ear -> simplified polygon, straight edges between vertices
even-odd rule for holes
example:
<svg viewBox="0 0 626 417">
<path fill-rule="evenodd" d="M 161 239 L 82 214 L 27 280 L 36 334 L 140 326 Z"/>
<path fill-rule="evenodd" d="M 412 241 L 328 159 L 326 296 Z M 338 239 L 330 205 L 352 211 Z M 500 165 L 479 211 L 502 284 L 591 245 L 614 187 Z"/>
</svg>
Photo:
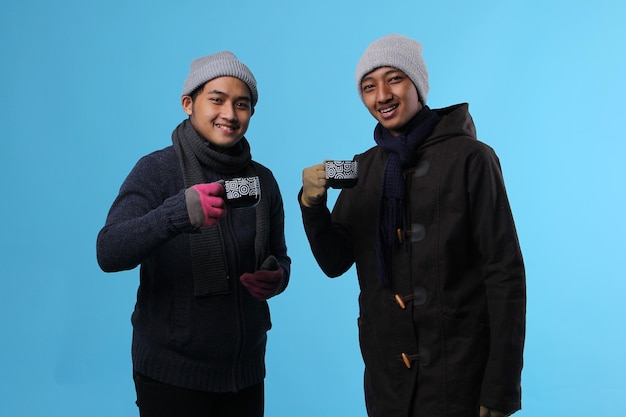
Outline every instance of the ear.
<svg viewBox="0 0 626 417">
<path fill-rule="evenodd" d="M 184 111 L 188 116 L 192 116 L 193 101 L 191 97 L 188 95 L 184 95 L 186 96 L 182 96 L 181 103 L 182 107 Z"/>
</svg>

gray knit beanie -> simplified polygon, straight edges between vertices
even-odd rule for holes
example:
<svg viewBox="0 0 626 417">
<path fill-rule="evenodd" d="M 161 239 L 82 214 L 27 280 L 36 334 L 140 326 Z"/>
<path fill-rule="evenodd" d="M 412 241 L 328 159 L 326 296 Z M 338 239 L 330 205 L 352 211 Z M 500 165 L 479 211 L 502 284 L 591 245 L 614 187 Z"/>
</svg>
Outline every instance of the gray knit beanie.
<svg viewBox="0 0 626 417">
<path fill-rule="evenodd" d="M 396 68 L 407 74 L 417 88 L 419 99 L 422 104 L 426 104 L 427 95 L 429 90 L 428 75 L 427 69 L 422 56 L 422 46 L 419 42 L 402 35 L 392 34 L 383 37 L 373 42 L 369 45 L 357 64 L 355 75 L 358 92 L 362 100 L 361 82 L 364 76 L 378 68 L 387 66 Z"/>
<path fill-rule="evenodd" d="M 254 108 L 258 100 L 258 95 L 256 81 L 250 69 L 244 64 L 230 51 L 223 51 L 217 53 L 196 59 L 191 62 L 189 74 L 186 79 L 183 87 L 182 96 L 189 95 L 198 87 L 213 79 L 223 76 L 231 76 L 237 78 L 246 83 L 250 90 L 251 96 L 251 103 Z"/>
</svg>

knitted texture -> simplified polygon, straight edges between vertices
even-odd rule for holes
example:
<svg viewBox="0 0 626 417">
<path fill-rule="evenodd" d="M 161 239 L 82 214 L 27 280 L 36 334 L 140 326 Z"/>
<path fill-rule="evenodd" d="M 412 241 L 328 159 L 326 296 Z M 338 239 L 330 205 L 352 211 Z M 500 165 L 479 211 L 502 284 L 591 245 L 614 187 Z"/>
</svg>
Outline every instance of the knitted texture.
<svg viewBox="0 0 626 417">
<path fill-rule="evenodd" d="M 423 142 L 432 132 L 438 121 L 438 115 L 425 105 L 407 125 L 407 134 L 397 137 L 393 135 L 379 123 L 376 127 L 374 133 L 374 138 L 378 146 L 387 151 L 388 157 L 385 169 L 378 223 L 378 237 L 376 247 L 377 265 L 380 281 L 385 287 L 389 287 L 391 280 L 390 271 L 391 249 L 401 243 L 397 239 L 397 230 L 404 230 L 405 209 L 405 190 L 404 169 L 414 164 L 417 156 L 416 151 Z"/>
<path fill-rule="evenodd" d="M 261 382 L 265 374 L 264 360 L 266 333 L 271 324 L 267 303 L 258 301 L 239 282 L 238 277 L 243 273 L 256 271 L 270 252 L 276 257 L 284 274 L 280 292 L 288 285 L 290 266 L 284 236 L 284 212 L 279 187 L 270 170 L 252 160 L 249 167 L 228 173 L 218 172 L 211 166 L 204 165 L 203 173 L 209 181 L 249 175 L 248 168 L 253 167 L 261 182 L 262 198 L 257 207 L 230 210 L 222 223 L 225 262 L 231 275 L 230 284 L 233 290 L 227 294 L 209 297 L 195 297 L 194 265 L 190 249 L 190 237 L 197 234 L 190 222 L 185 202 L 183 173 L 177 153 L 173 145 L 141 158 L 122 185 L 97 241 L 97 255 L 99 264 L 108 271 L 130 270 L 141 264 L 136 304 L 132 319 L 133 329 L 132 366 L 137 372 L 165 383 L 185 388 L 210 392 L 236 392 Z M 258 239 L 257 217 L 261 211 L 261 204 L 268 204 L 266 222 L 272 226 L 265 239 Z M 263 240 L 266 249 L 258 254 L 262 262 L 256 262 L 256 240 Z M 217 167 L 227 167 L 234 156 L 225 155 Z"/>
<path fill-rule="evenodd" d="M 422 54 L 422 46 L 419 42 L 402 35 L 392 34 L 381 38 L 373 42 L 369 45 L 357 64 L 355 75 L 358 92 L 362 100 L 361 82 L 364 76 L 378 68 L 387 66 L 396 68 L 402 71 L 410 78 L 417 89 L 420 102 L 425 105 L 429 90 L 428 73 Z"/>
<path fill-rule="evenodd" d="M 188 119 L 177 126 L 172 135 L 172 141 L 180 162 L 186 187 L 207 182 L 213 182 L 219 179 L 220 174 L 231 174 L 237 172 L 248 175 L 257 175 L 251 160 L 250 147 L 248 142 L 244 137 L 233 147 L 238 149 L 237 153 L 229 154 L 217 152 L 210 148 L 207 141 L 200 138 Z M 225 262 L 223 240 L 220 223 L 214 226 L 201 228 L 199 233 L 190 234 L 192 259 L 194 267 L 194 294 L 198 296 L 226 294 L 230 291 L 228 281 L 228 273 Z M 268 200 L 262 198 L 256 209 L 256 233 L 255 246 L 257 266 L 269 255 L 270 210 Z M 209 167 L 215 174 L 214 178 L 205 177 L 203 166 Z"/>
<path fill-rule="evenodd" d="M 198 87 L 213 79 L 223 76 L 229 76 L 237 78 L 247 84 L 251 93 L 251 103 L 254 108 L 258 100 L 258 93 L 256 80 L 248 67 L 244 64 L 230 51 L 223 51 L 217 53 L 196 59 L 191 62 L 190 71 L 184 83 L 182 95 L 189 95 Z"/>
</svg>

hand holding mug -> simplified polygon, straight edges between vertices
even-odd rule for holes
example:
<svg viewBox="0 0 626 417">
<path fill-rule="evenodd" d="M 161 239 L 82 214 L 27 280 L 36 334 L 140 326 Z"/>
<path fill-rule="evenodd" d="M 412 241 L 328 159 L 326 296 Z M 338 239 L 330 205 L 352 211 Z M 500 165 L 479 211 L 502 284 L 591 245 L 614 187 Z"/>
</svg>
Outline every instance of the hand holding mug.
<svg viewBox="0 0 626 417">
<path fill-rule="evenodd" d="M 311 207 L 320 204 L 325 199 L 326 191 L 328 187 L 325 172 L 325 165 L 322 163 L 304 169 L 302 173 L 303 189 L 301 201 L 304 206 Z"/>
<path fill-rule="evenodd" d="M 188 214 L 191 224 L 196 228 L 214 226 L 218 221 L 226 212 L 224 206 L 224 186 L 218 182 L 193 185 L 185 190 L 185 199 Z"/>
</svg>

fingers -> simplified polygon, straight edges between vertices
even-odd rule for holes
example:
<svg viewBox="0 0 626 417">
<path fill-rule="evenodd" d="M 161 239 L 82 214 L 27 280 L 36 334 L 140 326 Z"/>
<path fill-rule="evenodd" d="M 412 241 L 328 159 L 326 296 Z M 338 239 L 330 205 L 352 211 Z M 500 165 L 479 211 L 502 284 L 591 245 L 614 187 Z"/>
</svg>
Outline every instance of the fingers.
<svg viewBox="0 0 626 417">
<path fill-rule="evenodd" d="M 480 406 L 479 417 L 506 417 L 511 414 L 491 409 L 488 408 L 484 406 Z"/>
<path fill-rule="evenodd" d="M 203 205 L 207 217 L 217 218 L 221 217 L 226 214 L 225 203 L 223 198 L 209 195 L 209 196 L 202 196 Z"/>
<path fill-rule="evenodd" d="M 221 196 L 225 195 L 225 189 L 223 184 L 219 182 L 214 182 L 212 183 L 208 183 L 198 184 L 193 186 L 200 194 L 208 196 Z"/>
<path fill-rule="evenodd" d="M 328 185 L 325 176 L 325 171 L 324 164 L 319 164 L 304 169 L 302 175 L 303 186 L 302 201 L 305 206 L 312 206 L 318 204 L 325 196 Z"/>
<path fill-rule="evenodd" d="M 326 188 L 327 181 L 325 177 L 325 169 L 324 164 L 319 164 L 303 169 L 303 186 L 305 187 Z"/>
<path fill-rule="evenodd" d="M 262 270 L 256 271 L 255 275 L 255 279 L 260 286 L 264 286 L 268 285 L 271 287 L 276 283 L 281 281 L 283 277 L 283 271 L 279 268 L 278 270 L 270 271 L 266 271 Z"/>
<path fill-rule="evenodd" d="M 266 271 L 260 270 L 253 273 L 245 273 L 240 276 L 240 281 L 255 298 L 262 300 L 269 298 L 277 292 L 282 282 L 283 274 L 282 268 L 275 271 Z"/>
</svg>

